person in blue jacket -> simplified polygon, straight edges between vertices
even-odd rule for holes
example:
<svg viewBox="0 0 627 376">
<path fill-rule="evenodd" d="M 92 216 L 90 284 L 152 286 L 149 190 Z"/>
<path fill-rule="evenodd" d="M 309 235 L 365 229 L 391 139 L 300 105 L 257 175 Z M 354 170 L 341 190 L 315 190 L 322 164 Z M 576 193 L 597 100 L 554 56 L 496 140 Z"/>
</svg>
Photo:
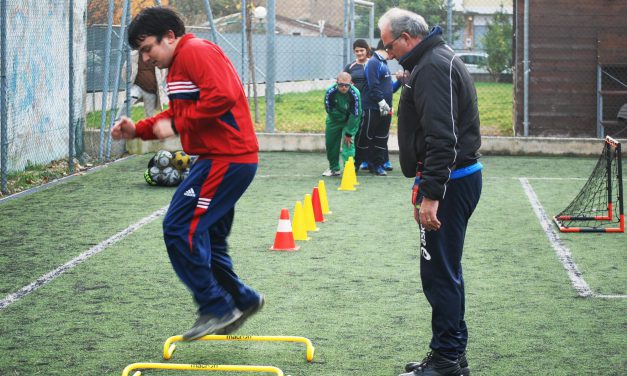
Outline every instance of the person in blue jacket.
<svg viewBox="0 0 627 376">
<path fill-rule="evenodd" d="M 377 48 L 365 66 L 366 84 L 362 93 L 363 119 L 362 124 L 356 137 L 356 147 L 355 166 L 359 167 L 362 162 L 366 162 L 370 172 L 377 176 L 387 176 L 384 165 L 387 160 L 387 145 L 392 112 L 392 93 L 401 86 L 399 81 L 393 81 L 387 62 L 388 55 L 384 49 L 382 41 L 379 41 Z"/>
</svg>

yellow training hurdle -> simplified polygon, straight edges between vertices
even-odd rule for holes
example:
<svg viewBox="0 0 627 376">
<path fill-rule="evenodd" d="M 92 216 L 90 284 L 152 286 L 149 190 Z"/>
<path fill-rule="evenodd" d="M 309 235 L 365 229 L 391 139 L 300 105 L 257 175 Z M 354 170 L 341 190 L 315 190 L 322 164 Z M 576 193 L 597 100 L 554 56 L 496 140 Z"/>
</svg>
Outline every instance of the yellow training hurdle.
<svg viewBox="0 0 627 376">
<path fill-rule="evenodd" d="M 215 365 L 193 364 L 174 364 L 152 363 L 134 363 L 127 366 L 122 372 L 122 376 L 128 376 L 132 370 L 141 369 L 151 369 L 174 370 L 206 371 L 225 371 L 248 372 L 258 372 L 273 373 L 279 376 L 285 375 L 281 369 L 271 366 L 258 366 L 236 365 Z M 141 376 L 141 371 L 137 371 L 131 376 Z"/>
<path fill-rule="evenodd" d="M 291 336 L 248 336 L 226 335 L 207 335 L 197 339 L 198 340 L 211 341 L 260 341 L 283 342 L 296 342 L 305 343 L 306 347 L 306 358 L 308 362 L 313 361 L 314 353 L 315 349 L 311 341 L 305 337 Z M 168 338 L 164 344 L 163 351 L 163 356 L 166 360 L 170 359 L 176 348 L 175 342 L 184 341 L 182 334 Z"/>
</svg>

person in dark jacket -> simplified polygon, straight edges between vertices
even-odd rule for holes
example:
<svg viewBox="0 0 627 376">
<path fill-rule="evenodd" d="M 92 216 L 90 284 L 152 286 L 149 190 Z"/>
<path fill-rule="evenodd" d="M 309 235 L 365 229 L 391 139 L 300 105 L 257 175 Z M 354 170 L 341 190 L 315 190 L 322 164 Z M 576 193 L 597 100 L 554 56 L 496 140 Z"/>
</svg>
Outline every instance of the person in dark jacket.
<svg viewBox="0 0 627 376">
<path fill-rule="evenodd" d="M 464 64 L 446 44 L 439 26 L 430 30 L 422 16 L 394 7 L 381 17 L 378 25 L 389 57 L 398 59 L 406 73 L 398 110 L 398 137 L 401 169 L 404 175 L 415 179 L 412 197 L 414 216 L 419 225 L 420 269 L 423 291 L 432 309 L 432 337 L 429 345 L 431 350 L 423 361 L 408 363 L 403 376 L 456 376 L 470 374 L 466 354 L 468 333 L 464 316 L 465 303 L 464 284 L 461 261 L 466 230 L 469 219 L 479 200 L 482 186 L 482 165 L 478 161 L 481 141 L 477 96 L 473 81 Z"/>
<path fill-rule="evenodd" d="M 388 160 L 387 151 L 387 144 L 391 119 L 392 94 L 398 89 L 400 82 L 392 80 L 392 76 L 387 64 L 387 53 L 383 50 L 383 45 L 380 41 L 373 55 L 365 65 L 366 82 L 363 93 L 361 91 L 362 105 L 364 110 L 363 121 L 356 137 L 355 165 L 357 169 L 362 162 L 366 162 L 371 173 L 377 176 L 387 176 L 384 164 Z"/>
<path fill-rule="evenodd" d="M 353 49 L 356 59 L 344 67 L 343 71 L 350 74 L 351 76 L 353 86 L 357 88 L 361 93 L 366 85 L 365 66 L 369 58 L 369 54 L 370 48 L 366 40 L 362 39 L 356 39 L 353 44 Z"/>
</svg>

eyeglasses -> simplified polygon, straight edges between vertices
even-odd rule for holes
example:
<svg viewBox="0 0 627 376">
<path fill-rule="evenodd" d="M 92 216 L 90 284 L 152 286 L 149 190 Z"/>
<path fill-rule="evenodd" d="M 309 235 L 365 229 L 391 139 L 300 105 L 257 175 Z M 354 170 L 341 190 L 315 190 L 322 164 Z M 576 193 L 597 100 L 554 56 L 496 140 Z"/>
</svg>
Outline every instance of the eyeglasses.
<svg viewBox="0 0 627 376">
<path fill-rule="evenodd" d="M 398 40 L 402 35 L 401 33 L 400 35 L 393 40 L 391 42 L 384 46 L 384 50 L 387 52 L 393 48 L 393 46 L 394 42 Z"/>
<path fill-rule="evenodd" d="M 350 87 L 350 84 L 348 83 L 339 83 L 338 81 L 337 86 L 340 87 L 346 87 L 346 88 Z"/>
</svg>

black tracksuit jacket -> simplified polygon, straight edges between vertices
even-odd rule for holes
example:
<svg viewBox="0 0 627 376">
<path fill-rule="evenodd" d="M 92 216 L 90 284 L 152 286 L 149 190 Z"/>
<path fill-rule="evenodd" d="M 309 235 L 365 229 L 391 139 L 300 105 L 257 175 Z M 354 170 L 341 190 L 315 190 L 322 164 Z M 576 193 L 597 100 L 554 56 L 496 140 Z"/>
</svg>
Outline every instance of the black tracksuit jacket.
<svg viewBox="0 0 627 376">
<path fill-rule="evenodd" d="M 478 151 L 481 144 L 480 124 L 476 92 L 473 81 L 464 64 L 444 42 L 439 27 L 435 29 L 413 49 L 398 60 L 410 75 L 403 87 L 398 110 L 398 138 L 401 170 L 406 177 L 414 177 L 420 168 L 422 172 L 420 190 L 425 197 L 436 200 L 443 199 L 446 191 L 445 187 L 452 171 L 475 163 L 480 155 Z"/>
</svg>

